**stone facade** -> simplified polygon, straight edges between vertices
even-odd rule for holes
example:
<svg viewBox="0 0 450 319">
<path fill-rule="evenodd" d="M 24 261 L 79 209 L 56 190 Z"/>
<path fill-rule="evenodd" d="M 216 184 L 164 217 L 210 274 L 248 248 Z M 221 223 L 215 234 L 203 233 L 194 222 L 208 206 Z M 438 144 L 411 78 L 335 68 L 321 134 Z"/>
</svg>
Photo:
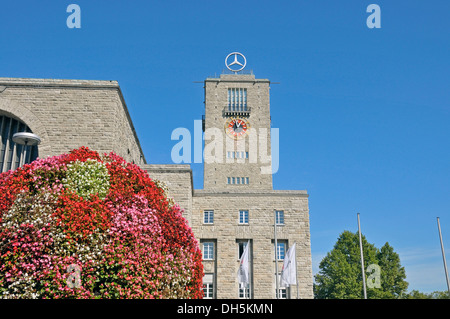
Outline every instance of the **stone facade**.
<svg viewBox="0 0 450 319">
<path fill-rule="evenodd" d="M 38 148 L 38 156 L 42 158 L 63 153 L 81 146 L 85 146 L 100 152 L 109 152 L 113 150 L 128 161 L 144 165 L 145 159 L 140 144 L 117 81 L 66 80 L 40 79 L 0 78 L 0 110 L 1 114 L 18 119 L 26 124 L 42 141 Z"/>
<path fill-rule="evenodd" d="M 192 212 L 193 188 L 192 170 L 191 170 L 189 165 L 171 164 L 161 165 L 147 164 L 145 165 L 141 165 L 141 168 L 147 171 L 152 179 L 163 182 L 168 189 L 167 196 L 174 199 L 174 201 L 184 209 L 183 215 L 191 226 Z"/>
<path fill-rule="evenodd" d="M 216 298 L 239 298 L 239 288 L 237 280 L 237 271 L 239 267 L 238 243 L 250 241 L 250 293 L 252 298 L 275 298 L 276 289 L 274 247 L 274 214 L 276 210 L 284 211 L 284 223 L 277 226 L 277 242 L 286 244 L 286 249 L 296 241 L 299 290 L 299 297 L 304 298 L 312 298 L 312 282 L 308 204 L 308 195 L 303 191 L 279 191 L 275 190 L 263 191 L 245 191 L 237 193 L 217 192 L 202 190 L 195 190 L 193 199 L 192 226 L 194 233 L 201 243 L 210 241 L 215 244 L 215 255 L 213 259 L 204 261 L 205 274 L 212 274 L 217 287 L 214 293 Z M 203 214 L 206 210 L 214 210 L 214 222 L 210 224 L 204 223 Z M 239 218 L 240 209 L 248 211 L 248 222 L 242 223 Z M 293 286 L 287 293 L 287 297 L 296 298 L 297 294 L 297 286 Z M 282 270 L 282 261 L 278 261 L 278 271 Z"/>
<path fill-rule="evenodd" d="M 227 184 L 227 177 L 248 177 L 249 183 L 253 189 L 263 189 L 268 190 L 272 189 L 271 158 L 270 122 L 269 79 L 256 79 L 254 75 L 228 74 L 223 74 L 218 78 L 206 78 L 205 83 L 205 141 L 211 136 L 205 144 L 204 189 L 235 189 L 238 184 Z M 249 124 L 248 133 L 240 138 L 230 138 L 225 132 L 225 127 L 230 119 L 241 118 Z M 207 159 L 209 145 L 216 146 L 212 158 Z M 227 152 L 243 152 L 244 156 L 230 158 Z M 240 105 L 229 106 L 229 102 Z"/>
</svg>

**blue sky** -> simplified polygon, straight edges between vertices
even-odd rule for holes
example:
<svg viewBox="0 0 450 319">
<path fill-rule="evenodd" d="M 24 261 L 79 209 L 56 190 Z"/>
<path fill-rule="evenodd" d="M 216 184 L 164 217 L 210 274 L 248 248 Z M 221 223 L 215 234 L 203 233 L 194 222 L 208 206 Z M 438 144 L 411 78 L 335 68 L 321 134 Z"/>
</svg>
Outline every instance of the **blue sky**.
<svg viewBox="0 0 450 319">
<path fill-rule="evenodd" d="M 176 142 L 170 139 L 172 131 L 179 126 L 193 130 L 194 123 L 204 112 L 202 83 L 193 83 L 223 72 L 225 55 L 233 51 L 242 52 L 247 58 L 247 70 L 252 70 L 257 78 L 267 78 L 280 84 L 271 84 L 271 113 L 273 126 L 280 129 L 280 167 L 273 180 L 275 189 L 306 189 L 309 194 L 313 272 L 344 230 L 357 231 L 357 213 L 360 212 L 362 230 L 368 241 L 380 247 L 387 241 L 398 252 L 408 277 L 409 288 L 427 292 L 446 290 L 436 219 L 439 215 L 445 244 L 450 252 L 450 89 L 450 29 L 448 25 L 449 1 L 330 1 L 170 1 L 47 1 L 18 0 L 3 3 L 0 13 L 0 77 L 17 77 L 118 80 L 149 164 L 171 163 L 171 150 Z M 68 29 L 66 7 L 73 2 L 81 7 L 81 29 Z M 381 29 L 368 29 L 366 7 L 373 2 L 381 7 Z M 202 166 L 194 164 L 194 188 L 202 188 Z"/>
</svg>

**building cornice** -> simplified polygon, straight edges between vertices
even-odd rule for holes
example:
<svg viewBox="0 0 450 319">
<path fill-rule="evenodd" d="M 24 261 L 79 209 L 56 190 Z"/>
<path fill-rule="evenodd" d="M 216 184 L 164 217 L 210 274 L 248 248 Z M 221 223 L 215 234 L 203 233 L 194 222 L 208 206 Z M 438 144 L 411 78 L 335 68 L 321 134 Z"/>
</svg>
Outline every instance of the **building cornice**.
<svg viewBox="0 0 450 319">
<path fill-rule="evenodd" d="M 309 196 L 306 190 L 243 190 L 235 191 L 213 190 L 204 190 L 198 189 L 193 192 L 194 197 L 211 197 L 209 196 L 218 197 L 301 197 L 308 198 Z"/>
<path fill-rule="evenodd" d="M 10 78 L 0 77 L 0 86 L 13 87 L 28 87 L 51 88 L 66 88 L 70 87 L 77 88 L 109 88 L 107 89 L 115 88 L 119 88 L 119 85 L 117 81 L 110 80 L 84 80 L 62 79 L 49 79 L 27 78 Z"/>
</svg>

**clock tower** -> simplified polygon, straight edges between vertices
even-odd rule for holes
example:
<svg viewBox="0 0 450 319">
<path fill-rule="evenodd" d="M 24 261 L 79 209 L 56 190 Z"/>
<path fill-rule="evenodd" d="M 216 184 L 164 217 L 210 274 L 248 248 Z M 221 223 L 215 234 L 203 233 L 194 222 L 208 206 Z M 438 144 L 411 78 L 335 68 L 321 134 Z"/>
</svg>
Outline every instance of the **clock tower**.
<svg viewBox="0 0 450 319">
<path fill-rule="evenodd" d="M 208 78 L 204 81 L 205 101 L 204 136 L 205 140 L 204 157 L 204 189 L 237 192 L 244 192 L 248 190 L 272 190 L 272 165 L 270 130 L 270 103 L 269 99 L 270 81 L 266 79 L 256 79 L 253 74 L 235 74 L 222 74 L 217 78 Z"/>
</svg>

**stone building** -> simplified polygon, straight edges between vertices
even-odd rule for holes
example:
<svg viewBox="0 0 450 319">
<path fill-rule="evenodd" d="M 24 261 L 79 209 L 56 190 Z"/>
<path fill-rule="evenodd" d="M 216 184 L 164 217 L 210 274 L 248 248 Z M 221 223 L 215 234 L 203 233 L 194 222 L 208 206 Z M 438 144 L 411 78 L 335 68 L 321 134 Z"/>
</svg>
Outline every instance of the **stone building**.
<svg viewBox="0 0 450 319">
<path fill-rule="evenodd" d="M 204 81 L 205 101 L 204 130 L 205 134 L 204 189 L 194 189 L 190 164 L 147 164 L 118 83 L 113 81 L 63 80 L 0 78 L 0 131 L 2 143 L 0 158 L 0 171 L 14 169 L 22 162 L 28 162 L 37 157 L 56 155 L 84 145 L 100 152 L 114 151 L 128 161 L 138 164 L 153 178 L 163 181 L 169 187 L 169 194 L 185 210 L 184 214 L 201 246 L 205 273 L 204 282 L 204 298 L 277 298 L 285 298 L 313 298 L 313 285 L 310 244 L 308 196 L 305 190 L 274 190 L 272 183 L 272 169 L 270 107 L 270 81 L 266 79 L 256 79 L 253 74 L 223 74 L 216 78 L 208 78 Z M 296 246 L 297 285 L 284 288 L 277 285 L 285 254 L 295 242 Z M 13 133 L 26 131 L 39 135 L 41 142 L 40 146 L 29 147 L 28 154 L 24 159 L 22 146 L 11 141 Z M 247 243 L 249 243 L 249 285 L 240 286 L 237 277 L 240 259 Z M 277 245 L 277 256 L 275 256 L 275 241 Z"/>
<path fill-rule="evenodd" d="M 35 149 L 27 153 L 33 155 L 25 161 L 38 157 L 42 158 L 61 154 L 81 146 L 85 146 L 103 153 L 113 150 L 128 161 L 138 164 L 146 164 L 142 150 L 121 91 L 117 81 L 68 80 L 42 79 L 0 78 L 0 131 L 2 142 L 0 158 L 0 171 L 5 171 L 16 168 L 18 160 L 21 155 L 21 146 L 12 142 L 12 135 L 19 131 L 28 131 L 40 136 L 41 144 Z"/>
</svg>

